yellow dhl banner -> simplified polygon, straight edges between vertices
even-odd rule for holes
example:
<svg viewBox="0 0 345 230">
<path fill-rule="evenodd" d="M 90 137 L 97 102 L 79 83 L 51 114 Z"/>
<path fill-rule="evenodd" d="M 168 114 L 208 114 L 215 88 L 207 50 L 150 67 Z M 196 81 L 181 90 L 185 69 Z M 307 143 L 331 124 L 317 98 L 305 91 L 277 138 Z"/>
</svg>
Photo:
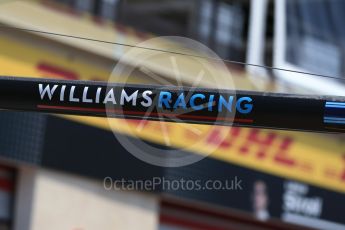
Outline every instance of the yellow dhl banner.
<svg viewBox="0 0 345 230">
<path fill-rule="evenodd" d="M 202 154 L 206 152 L 213 147 L 217 147 L 210 156 L 223 161 L 286 178 L 295 179 L 325 188 L 345 193 L 345 144 L 331 136 L 320 135 L 316 134 L 240 128 L 231 128 L 226 127 L 169 123 L 127 121 L 112 119 L 112 124 L 116 123 L 117 131 L 161 144 L 166 144 L 168 139 L 171 146 L 183 148 Z M 0 74 L 14 76 L 59 77 L 73 79 L 106 80 L 111 72 L 111 68 L 93 64 L 92 60 L 83 59 L 76 54 L 68 55 L 62 52 L 57 52 L 52 49 L 45 49 L 40 46 L 35 47 L 3 36 L 0 40 Z M 74 121 L 110 130 L 107 119 L 89 117 L 63 116 Z M 132 81 L 138 83 L 146 81 L 139 76 Z"/>
<path fill-rule="evenodd" d="M 327 136 L 319 134 L 291 132 L 287 131 L 264 130 L 256 129 L 188 124 L 183 124 L 143 121 L 122 121 L 120 122 L 116 119 L 110 119 L 112 127 L 116 127 L 117 131 L 126 134 L 164 145 L 168 144 L 174 147 L 184 148 L 183 149 L 201 154 L 205 154 L 212 150 L 211 157 L 234 164 L 290 179 L 294 179 L 341 192 L 345 192 L 345 145 L 341 139 L 336 139 L 336 136 Z M 109 130 L 109 124 L 97 118 L 87 117 L 89 118 L 83 118 L 83 122 L 94 124 Z M 72 119 L 80 121 L 81 117 L 73 117 Z"/>
<path fill-rule="evenodd" d="M 60 4 L 55 1 L 43 0 L 37 0 L 33 1 L 28 0 L 24 1 L 7 1 L 0 5 L 0 21 L 2 24 L 18 28 L 22 28 L 39 31 L 45 31 L 59 34 L 72 35 L 79 37 L 91 38 L 97 40 L 130 44 L 134 45 L 143 40 L 152 36 L 151 34 L 140 32 L 130 27 L 108 21 L 79 11 L 71 10 L 70 8 Z M 92 51 L 93 53 L 105 56 L 109 58 L 113 58 L 120 55 L 127 48 L 123 46 L 116 46 L 99 42 L 93 42 L 86 40 L 69 38 L 64 36 L 57 36 L 41 33 L 40 36 L 59 42 L 73 46 L 83 50 Z"/>
</svg>

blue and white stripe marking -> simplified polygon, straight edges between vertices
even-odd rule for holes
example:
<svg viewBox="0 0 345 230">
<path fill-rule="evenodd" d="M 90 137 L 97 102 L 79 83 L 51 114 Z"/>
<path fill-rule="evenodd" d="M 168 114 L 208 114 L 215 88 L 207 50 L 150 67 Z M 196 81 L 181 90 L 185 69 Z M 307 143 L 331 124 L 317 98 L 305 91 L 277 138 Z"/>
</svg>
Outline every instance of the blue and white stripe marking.
<svg viewBox="0 0 345 230">
<path fill-rule="evenodd" d="M 325 109 L 324 119 L 324 123 L 331 124 L 344 124 L 345 126 L 345 103 L 341 102 L 326 102 Z"/>
</svg>

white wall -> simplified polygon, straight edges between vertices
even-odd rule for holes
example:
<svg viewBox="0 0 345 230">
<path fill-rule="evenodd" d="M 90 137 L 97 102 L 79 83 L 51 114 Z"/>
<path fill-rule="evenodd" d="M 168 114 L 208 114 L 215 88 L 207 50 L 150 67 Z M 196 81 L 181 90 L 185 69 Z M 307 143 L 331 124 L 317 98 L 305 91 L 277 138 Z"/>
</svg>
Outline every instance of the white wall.
<svg viewBox="0 0 345 230">
<path fill-rule="evenodd" d="M 58 230 L 62 229 L 71 230 L 95 230 L 119 229 L 123 230 L 130 229 L 157 229 L 158 225 L 159 208 L 158 197 L 150 194 L 135 192 L 123 191 L 105 190 L 101 181 L 94 181 L 89 179 L 47 170 L 37 169 L 20 169 L 20 174 L 18 182 L 18 191 L 17 195 L 18 201 L 16 205 L 15 220 L 15 224 L 14 229 L 51 230 Z"/>
</svg>

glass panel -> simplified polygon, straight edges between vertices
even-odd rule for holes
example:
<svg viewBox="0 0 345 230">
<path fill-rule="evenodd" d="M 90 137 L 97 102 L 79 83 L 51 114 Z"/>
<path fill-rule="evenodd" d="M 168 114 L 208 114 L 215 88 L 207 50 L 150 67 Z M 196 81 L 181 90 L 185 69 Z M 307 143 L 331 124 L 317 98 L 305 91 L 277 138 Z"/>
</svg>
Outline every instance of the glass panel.
<svg viewBox="0 0 345 230">
<path fill-rule="evenodd" d="M 331 1 L 329 0 L 322 1 L 318 0 L 307 0 L 303 1 L 289 0 L 287 4 L 286 18 L 287 22 L 287 58 L 289 62 L 298 66 L 308 71 L 325 75 L 338 76 L 343 75 L 344 71 L 342 65 L 344 60 L 345 31 L 342 24 L 345 18 L 343 13 L 345 9 L 345 2 L 338 0 Z M 301 45 L 296 46 L 297 43 Z"/>
</svg>

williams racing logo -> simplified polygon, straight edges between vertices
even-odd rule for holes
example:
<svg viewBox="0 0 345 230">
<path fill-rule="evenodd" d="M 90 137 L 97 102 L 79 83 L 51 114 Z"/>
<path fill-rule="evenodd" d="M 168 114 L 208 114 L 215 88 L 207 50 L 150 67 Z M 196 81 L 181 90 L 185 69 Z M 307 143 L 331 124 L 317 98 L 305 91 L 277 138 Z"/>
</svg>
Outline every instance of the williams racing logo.
<svg viewBox="0 0 345 230">
<path fill-rule="evenodd" d="M 53 84 L 38 83 L 38 91 L 41 103 L 38 107 L 45 110 L 67 110 L 82 112 L 86 114 L 93 112 L 105 113 L 112 117 L 146 118 L 156 120 L 157 117 L 163 117 L 171 120 L 174 118 L 197 123 L 214 123 L 218 120 L 231 122 L 236 120 L 246 122 L 250 121 L 248 118 L 254 109 L 252 97 L 246 96 L 237 96 L 232 92 L 211 92 L 207 90 L 202 90 L 190 88 L 150 86 L 128 86 L 116 85 L 112 86 L 98 85 L 91 85 Z"/>
</svg>

